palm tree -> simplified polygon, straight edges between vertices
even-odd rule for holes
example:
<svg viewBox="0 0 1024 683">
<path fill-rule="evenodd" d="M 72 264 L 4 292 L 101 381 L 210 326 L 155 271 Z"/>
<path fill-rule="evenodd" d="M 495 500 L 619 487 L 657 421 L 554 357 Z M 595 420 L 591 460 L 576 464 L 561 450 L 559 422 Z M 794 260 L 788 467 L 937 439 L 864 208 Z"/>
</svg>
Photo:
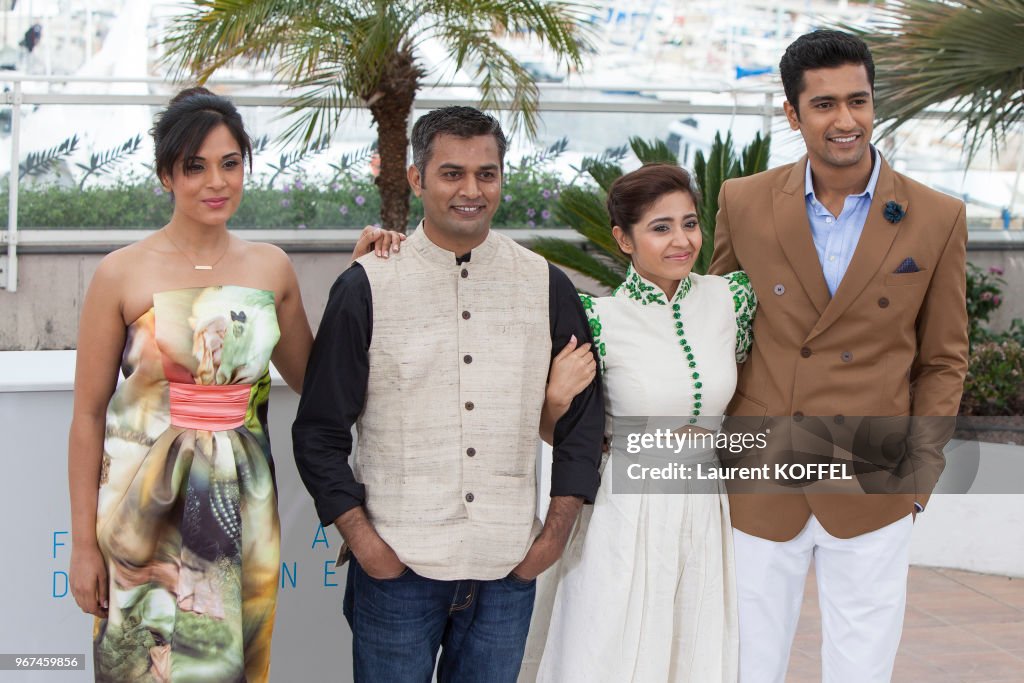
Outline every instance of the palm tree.
<svg viewBox="0 0 1024 683">
<path fill-rule="evenodd" d="M 581 245 L 557 238 L 541 237 L 534 241 L 533 250 L 553 263 L 572 269 L 610 289 L 622 284 L 631 258 L 620 251 L 611 233 L 610 218 L 606 207 L 607 193 L 613 182 L 624 173 L 617 162 L 625 156 L 626 150 L 621 148 L 607 151 L 604 157 L 585 159 L 582 168 L 595 182 L 598 187 L 569 187 L 561 192 L 554 212 L 558 220 L 578 232 L 586 241 Z M 720 189 L 725 180 L 754 174 L 767 169 L 771 140 L 769 136 L 762 137 L 759 133 L 737 156 L 730 132 L 723 141 L 717 132 L 708 155 L 698 150 L 694 163 L 694 173 L 702 200 L 697 208 L 704 243 L 692 270 L 699 274 L 706 273 L 711 262 Z M 629 139 L 629 147 L 642 163 L 678 163 L 677 157 L 662 140 L 647 141 L 634 137 Z"/>
<path fill-rule="evenodd" d="M 870 28 L 842 27 L 847 31 L 857 34 L 872 48 L 877 71 L 875 101 L 882 132 L 888 134 L 930 106 L 949 101 L 953 104 L 949 118 L 963 118 L 965 125 L 965 146 L 970 158 L 989 135 L 994 149 L 998 152 L 1006 132 L 1024 119 L 1024 2 L 1000 0 L 893 0 L 875 8 Z"/>
<path fill-rule="evenodd" d="M 567 2 L 543 0 L 194 0 L 195 8 L 175 20 L 166 39 L 167 58 L 180 76 L 191 73 L 202 84 L 221 66 L 240 60 L 274 67 L 276 79 L 298 92 L 289 111 L 295 118 L 284 138 L 308 148 L 334 132 L 348 108 L 367 106 L 377 129 L 381 168 L 376 181 L 381 195 L 382 226 L 404 232 L 408 218 L 410 193 L 406 177 L 409 120 L 417 93 L 427 75 L 419 49 L 426 39 L 438 40 L 445 45 L 457 69 L 470 66 L 478 80 L 482 107 L 493 107 L 506 99 L 514 113 L 513 131 L 521 127 L 532 137 L 537 127 L 538 90 L 530 74 L 494 37 L 501 32 L 529 34 L 546 44 L 559 63 L 578 68 L 588 43 L 583 31 L 585 9 Z"/>
</svg>

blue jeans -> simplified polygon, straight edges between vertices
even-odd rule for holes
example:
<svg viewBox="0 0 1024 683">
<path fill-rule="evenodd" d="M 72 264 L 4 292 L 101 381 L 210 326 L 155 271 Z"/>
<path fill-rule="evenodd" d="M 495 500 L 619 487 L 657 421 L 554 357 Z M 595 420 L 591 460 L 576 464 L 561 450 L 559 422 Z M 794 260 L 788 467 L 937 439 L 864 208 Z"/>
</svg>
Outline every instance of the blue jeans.
<svg viewBox="0 0 1024 683">
<path fill-rule="evenodd" d="M 345 616 L 353 632 L 354 683 L 427 683 L 431 681 L 439 647 L 438 683 L 515 683 L 521 664 L 534 603 L 535 581 L 524 582 L 511 576 L 491 581 L 474 580 L 442 581 L 425 578 L 408 569 L 396 579 L 378 581 L 365 573 L 353 557 L 350 562 L 343 606 Z"/>
</svg>

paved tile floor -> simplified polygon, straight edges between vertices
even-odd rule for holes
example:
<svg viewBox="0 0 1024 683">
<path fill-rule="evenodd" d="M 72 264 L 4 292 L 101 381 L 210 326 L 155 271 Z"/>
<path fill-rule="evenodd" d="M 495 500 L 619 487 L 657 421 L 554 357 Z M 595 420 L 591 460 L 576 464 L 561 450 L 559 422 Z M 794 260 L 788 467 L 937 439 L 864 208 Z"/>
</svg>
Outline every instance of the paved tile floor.
<svg viewBox="0 0 1024 683">
<path fill-rule="evenodd" d="M 964 682 L 1005 683 L 1024 683 L 1024 580 L 952 570 L 911 567 L 907 609 L 903 634 L 892 680 L 896 683 L 960 683 Z M 817 600 L 816 582 L 812 573 L 808 578 L 803 606 L 789 666 L 788 683 L 820 683 L 820 613 Z"/>
</svg>

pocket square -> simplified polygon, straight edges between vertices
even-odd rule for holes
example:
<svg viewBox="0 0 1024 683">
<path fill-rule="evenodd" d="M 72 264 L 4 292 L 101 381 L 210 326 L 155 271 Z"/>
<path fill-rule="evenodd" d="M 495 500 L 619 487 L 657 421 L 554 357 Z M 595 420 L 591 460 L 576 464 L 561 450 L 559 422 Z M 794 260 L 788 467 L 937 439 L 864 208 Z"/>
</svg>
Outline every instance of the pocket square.
<svg viewBox="0 0 1024 683">
<path fill-rule="evenodd" d="M 919 272 L 920 269 L 912 257 L 906 257 L 900 264 L 894 273 L 898 274 L 902 274 Z"/>
</svg>

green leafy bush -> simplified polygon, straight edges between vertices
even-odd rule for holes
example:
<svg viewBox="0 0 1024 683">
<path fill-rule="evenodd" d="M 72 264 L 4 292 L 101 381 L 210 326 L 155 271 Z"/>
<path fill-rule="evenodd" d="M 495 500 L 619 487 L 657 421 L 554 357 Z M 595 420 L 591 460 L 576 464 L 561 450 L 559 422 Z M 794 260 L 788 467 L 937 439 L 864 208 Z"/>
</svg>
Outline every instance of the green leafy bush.
<svg viewBox="0 0 1024 683">
<path fill-rule="evenodd" d="M 971 350 L 968 373 L 966 378 L 960 412 L 962 415 L 987 416 L 1024 415 L 1024 345 L 1013 339 L 1005 339 L 998 341 L 987 341 L 976 344 Z"/>
<path fill-rule="evenodd" d="M 993 312 L 1000 307 L 1003 299 L 1003 287 L 1007 284 L 1002 277 L 1003 271 L 997 267 L 990 267 L 986 271 L 972 264 L 968 263 L 967 268 L 966 288 L 967 308 L 969 324 L 969 334 L 971 345 L 992 339 L 993 333 L 986 327 Z"/>
<path fill-rule="evenodd" d="M 319 150 L 282 155 L 269 177 L 250 177 L 246 184 L 245 197 L 230 222 L 232 227 L 263 228 L 317 228 L 360 227 L 380 221 L 380 194 L 367 166 L 377 147 L 373 145 L 349 155 L 343 155 L 339 163 L 330 165 L 334 177 L 319 177 L 307 173 L 302 165 Z M 117 177 L 102 184 L 81 182 L 78 187 L 65 187 L 54 183 L 18 187 L 18 226 L 26 228 L 155 228 L 166 224 L 173 210 L 171 198 L 152 174 L 133 173 Z M 560 140 L 550 147 L 509 166 L 495 223 L 498 227 L 549 227 L 555 225 L 554 209 L 565 183 L 550 165 L 565 149 L 568 140 Z M 127 153 L 121 148 L 91 160 L 92 175 L 109 174 L 109 169 Z M 415 227 L 424 214 L 419 199 L 411 199 L 409 227 Z M 49 157 L 39 154 L 37 175 L 45 176 L 54 166 Z M 7 222 L 7 202 L 0 202 L 0 225 Z M 0 189 L 6 191 L 6 178 Z"/>
</svg>

